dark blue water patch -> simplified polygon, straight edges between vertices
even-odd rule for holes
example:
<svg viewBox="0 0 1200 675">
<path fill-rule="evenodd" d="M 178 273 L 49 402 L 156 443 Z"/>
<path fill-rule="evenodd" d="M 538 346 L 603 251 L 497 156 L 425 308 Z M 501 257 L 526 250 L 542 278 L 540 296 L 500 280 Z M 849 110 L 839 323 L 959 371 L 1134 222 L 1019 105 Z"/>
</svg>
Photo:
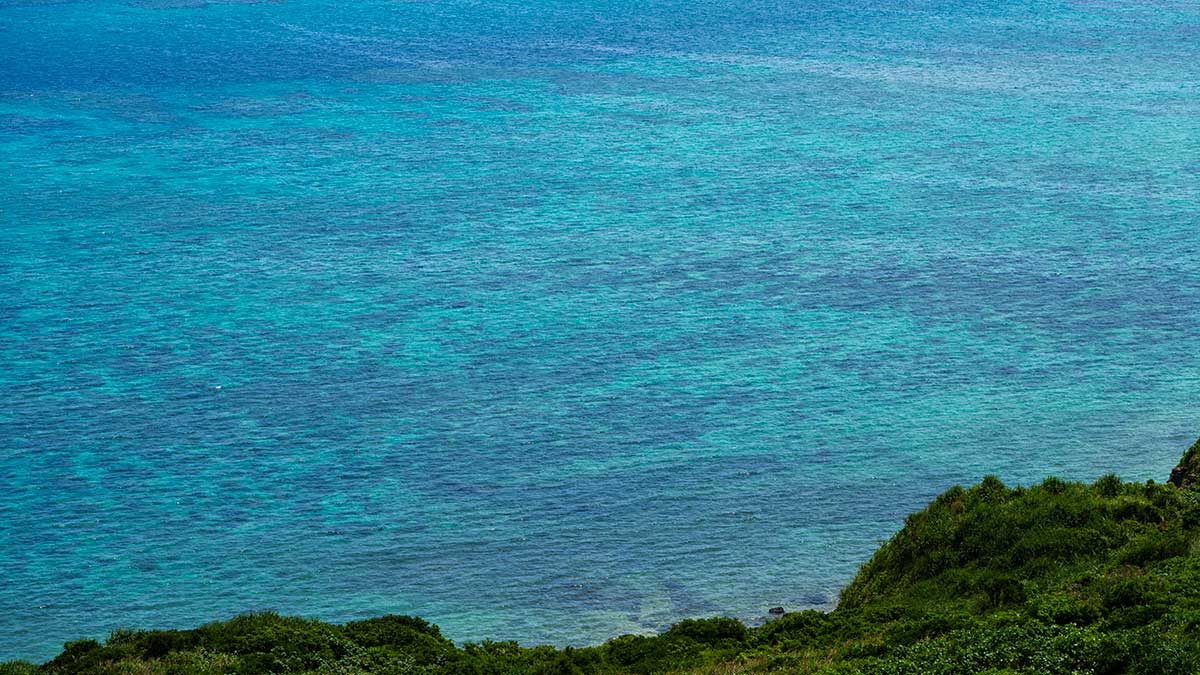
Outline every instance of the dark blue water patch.
<svg viewBox="0 0 1200 675">
<path fill-rule="evenodd" d="M 76 127 L 70 122 L 65 120 L 44 118 L 14 114 L 0 115 L 0 134 L 16 137 L 28 137 L 64 131 Z"/>
</svg>

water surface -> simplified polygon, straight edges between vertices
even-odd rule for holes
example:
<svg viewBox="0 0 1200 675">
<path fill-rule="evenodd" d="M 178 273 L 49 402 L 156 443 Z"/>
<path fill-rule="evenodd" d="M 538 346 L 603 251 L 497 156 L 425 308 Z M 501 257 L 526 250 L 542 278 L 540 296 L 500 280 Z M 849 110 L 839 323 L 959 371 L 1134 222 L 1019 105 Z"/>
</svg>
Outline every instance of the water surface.
<svg viewBox="0 0 1200 675">
<path fill-rule="evenodd" d="M 0 0 L 0 580 L 0 658 L 48 659 L 67 641 L 120 627 L 182 627 L 262 608 L 339 621 L 393 612 L 425 616 L 457 642 L 490 638 L 578 646 L 704 614 L 759 618 L 768 606 L 824 607 L 903 517 L 949 486 L 993 473 L 1014 484 L 1053 474 L 1090 481 L 1107 472 L 1160 481 L 1198 432 L 1199 375 L 1200 11 L 1193 3 L 772 1 L 293 2 L 29 2 Z"/>
</svg>

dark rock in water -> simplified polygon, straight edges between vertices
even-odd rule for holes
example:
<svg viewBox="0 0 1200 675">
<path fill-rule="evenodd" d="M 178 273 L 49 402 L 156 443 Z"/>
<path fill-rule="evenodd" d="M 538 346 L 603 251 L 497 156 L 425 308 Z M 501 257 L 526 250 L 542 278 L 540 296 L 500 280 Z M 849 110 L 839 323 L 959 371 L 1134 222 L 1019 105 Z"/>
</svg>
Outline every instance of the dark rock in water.
<svg viewBox="0 0 1200 675">
<path fill-rule="evenodd" d="M 773 607 L 768 610 L 768 614 L 776 616 L 781 615 L 785 613 L 784 607 Z"/>
<path fill-rule="evenodd" d="M 1181 488 L 1186 488 L 1196 482 L 1197 476 L 1194 471 L 1188 471 L 1187 467 L 1181 464 L 1173 469 L 1168 480 L 1169 483 Z"/>
<path fill-rule="evenodd" d="M 1169 483 L 1183 489 L 1191 488 L 1200 484 L 1200 439 L 1184 454 L 1179 465 L 1173 469 L 1168 480 Z"/>
</svg>

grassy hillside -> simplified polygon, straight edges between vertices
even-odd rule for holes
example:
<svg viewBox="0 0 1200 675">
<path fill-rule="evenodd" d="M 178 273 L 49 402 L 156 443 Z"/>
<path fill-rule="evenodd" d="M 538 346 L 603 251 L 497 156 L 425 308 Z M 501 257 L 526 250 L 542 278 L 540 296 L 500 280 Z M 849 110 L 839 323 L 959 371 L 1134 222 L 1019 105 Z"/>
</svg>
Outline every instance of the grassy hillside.
<svg viewBox="0 0 1200 675">
<path fill-rule="evenodd" d="M 991 476 L 972 488 L 953 487 L 916 515 L 864 565 L 831 613 L 809 611 L 790 614 L 755 629 L 724 618 L 682 621 L 659 636 L 623 636 L 596 647 L 578 649 L 526 648 L 510 642 L 455 645 L 421 619 L 391 616 L 339 625 L 269 614 L 252 614 L 186 631 L 118 631 L 102 644 L 91 640 L 68 643 L 60 656 L 40 666 L 22 663 L 0 664 L 0 674 L 171 673 L 401 673 L 461 675 L 514 675 L 786 672 L 791 673 L 934 675 L 943 673 L 1200 675 L 1200 484 L 1175 477 L 1196 474 L 1200 441 L 1188 451 L 1170 484 L 1132 484 L 1109 475 L 1088 486 L 1051 478 L 1034 487 L 1010 489 Z"/>
</svg>

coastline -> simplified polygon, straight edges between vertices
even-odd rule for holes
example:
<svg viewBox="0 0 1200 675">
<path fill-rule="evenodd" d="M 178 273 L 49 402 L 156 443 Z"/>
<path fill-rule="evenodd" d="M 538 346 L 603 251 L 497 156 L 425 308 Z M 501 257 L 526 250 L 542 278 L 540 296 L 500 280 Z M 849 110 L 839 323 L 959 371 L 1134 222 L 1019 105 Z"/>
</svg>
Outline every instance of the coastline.
<svg viewBox="0 0 1200 675">
<path fill-rule="evenodd" d="M 1200 444 L 1199 440 L 1186 451 L 1166 482 L 1125 483 L 1111 473 L 1088 485 L 1048 477 L 1040 485 L 1010 488 L 991 475 L 972 488 L 952 487 L 916 514 L 864 564 L 831 611 L 793 611 L 753 628 L 730 618 L 685 619 L 657 636 L 626 635 L 585 648 L 522 647 L 511 641 L 456 645 L 420 618 L 388 616 L 338 625 L 268 613 L 250 614 L 188 630 L 121 630 L 104 642 L 81 640 L 67 643 L 60 655 L 40 666 L 17 661 L 0 665 L 0 673 L 285 673 L 368 672 L 581 674 L 686 672 L 925 673 L 953 672 L 1150 673 L 1193 675 L 1200 666 L 1200 593 Z"/>
</svg>

